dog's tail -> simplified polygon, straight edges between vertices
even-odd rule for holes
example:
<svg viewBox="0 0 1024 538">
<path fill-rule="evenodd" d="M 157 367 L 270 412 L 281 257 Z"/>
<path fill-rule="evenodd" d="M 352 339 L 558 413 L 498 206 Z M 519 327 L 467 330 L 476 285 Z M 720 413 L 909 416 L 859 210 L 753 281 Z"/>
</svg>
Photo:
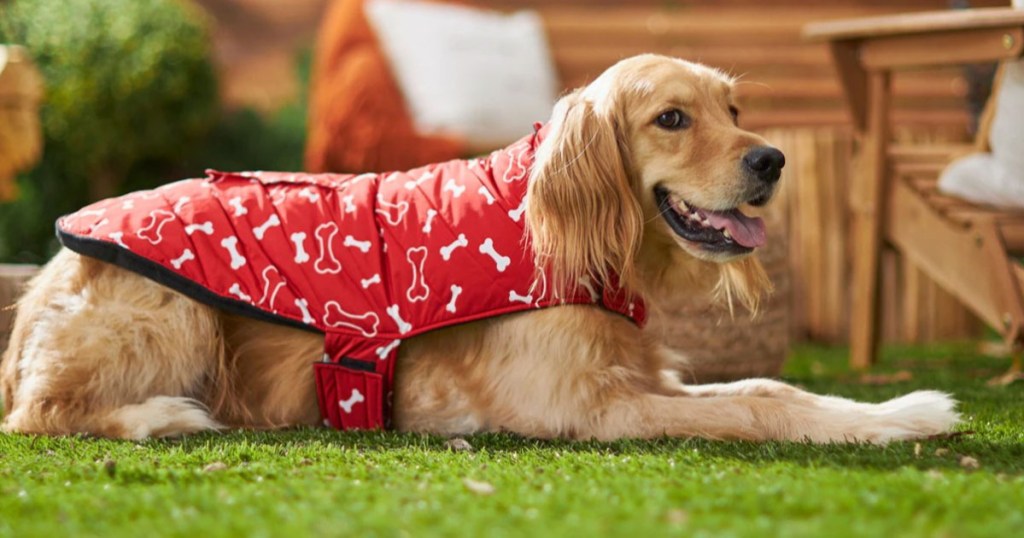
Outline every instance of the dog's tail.
<svg viewBox="0 0 1024 538">
<path fill-rule="evenodd" d="M 199 402 L 191 398 L 163 396 L 154 396 L 139 404 L 126 405 L 116 409 L 100 420 L 97 430 L 103 434 L 112 437 L 140 440 L 149 437 L 170 437 L 207 430 L 219 430 L 224 427 L 213 419 L 206 408 Z"/>
<path fill-rule="evenodd" d="M 108 412 L 84 413 L 79 409 L 56 414 L 39 411 L 39 407 L 21 406 L 8 414 L 0 427 L 0 431 L 45 434 L 85 431 L 105 437 L 138 440 L 150 437 L 172 437 L 207 430 L 221 430 L 223 426 L 211 418 L 206 408 L 199 402 L 191 398 L 164 396 L 154 396 L 138 404 L 125 405 Z"/>
</svg>

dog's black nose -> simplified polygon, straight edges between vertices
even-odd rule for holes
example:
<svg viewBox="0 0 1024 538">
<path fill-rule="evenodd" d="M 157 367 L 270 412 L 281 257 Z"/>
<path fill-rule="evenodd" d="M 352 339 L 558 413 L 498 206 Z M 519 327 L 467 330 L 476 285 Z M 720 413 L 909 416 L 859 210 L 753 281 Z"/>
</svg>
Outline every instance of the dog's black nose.
<svg viewBox="0 0 1024 538">
<path fill-rule="evenodd" d="M 785 164 L 785 157 L 783 153 L 774 147 L 768 146 L 756 146 L 748 151 L 743 158 L 744 165 L 760 180 L 771 183 L 775 182 L 780 178 L 781 170 Z"/>
</svg>

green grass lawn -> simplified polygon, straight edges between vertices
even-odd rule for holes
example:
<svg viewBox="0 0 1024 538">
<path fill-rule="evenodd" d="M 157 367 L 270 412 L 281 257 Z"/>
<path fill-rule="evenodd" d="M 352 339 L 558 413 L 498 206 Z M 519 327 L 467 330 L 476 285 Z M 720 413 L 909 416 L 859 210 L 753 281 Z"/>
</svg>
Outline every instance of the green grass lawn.
<svg viewBox="0 0 1024 538">
<path fill-rule="evenodd" d="M 451 452 L 442 438 L 384 433 L 342 433 L 320 430 L 199 435 L 180 440 L 139 443 L 0 435 L 0 535 L 7 536 L 397 536 L 614 535 L 637 536 L 1020 536 L 1024 525 L 1024 383 L 994 389 L 984 382 L 1007 367 L 1008 360 L 981 357 L 962 346 L 888 349 L 879 372 L 912 371 L 913 379 L 889 384 L 867 384 L 843 368 L 844 351 L 802 347 L 787 367 L 786 378 L 810 389 L 877 401 L 919 388 L 937 388 L 954 393 L 961 403 L 966 434 L 957 438 L 876 446 L 811 446 L 789 443 L 732 443 L 666 439 L 644 442 L 595 443 L 537 442 L 504 435 L 470 436 L 473 451 Z M 976 459 L 977 470 L 960 465 L 963 455 Z"/>
</svg>

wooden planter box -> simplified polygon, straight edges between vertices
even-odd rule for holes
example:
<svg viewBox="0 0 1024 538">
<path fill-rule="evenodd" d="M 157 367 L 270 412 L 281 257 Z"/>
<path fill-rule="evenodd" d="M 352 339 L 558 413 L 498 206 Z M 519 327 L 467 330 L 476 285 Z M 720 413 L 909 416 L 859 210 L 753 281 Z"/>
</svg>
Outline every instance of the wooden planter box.
<svg viewBox="0 0 1024 538">
<path fill-rule="evenodd" d="M 33 165 L 41 157 L 42 135 L 39 117 L 39 105 L 43 95 L 43 81 L 23 47 L 0 45 L 0 202 L 12 200 L 16 195 L 14 179 L 16 173 Z"/>
<path fill-rule="evenodd" d="M 28 280 L 40 269 L 33 265 L 8 265 L 0 264 L 0 352 L 6 349 L 12 324 L 14 319 L 14 304 L 21 295 Z"/>
</svg>

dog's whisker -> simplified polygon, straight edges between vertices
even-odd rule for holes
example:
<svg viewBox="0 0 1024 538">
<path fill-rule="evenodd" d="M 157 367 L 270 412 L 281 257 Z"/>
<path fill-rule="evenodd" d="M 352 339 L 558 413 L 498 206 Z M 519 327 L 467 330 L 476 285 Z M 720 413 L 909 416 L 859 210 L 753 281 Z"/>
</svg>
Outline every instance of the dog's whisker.
<svg viewBox="0 0 1024 538">
<path fill-rule="evenodd" d="M 594 144 L 597 139 L 598 134 L 596 132 L 591 135 L 591 137 L 576 154 L 576 155 L 567 161 L 565 165 L 558 169 L 558 172 L 561 173 L 570 168 L 580 160 L 591 146 Z"/>
<path fill-rule="evenodd" d="M 738 81 L 736 84 L 737 86 L 742 85 L 754 85 L 759 86 L 765 88 L 771 89 L 772 87 L 771 85 L 763 82 L 757 81 Z"/>
<path fill-rule="evenodd" d="M 660 218 L 664 218 L 665 214 L 671 209 L 667 208 L 660 208 L 658 212 L 653 216 L 645 220 L 644 223 L 645 225 L 655 221 Z"/>
</svg>

